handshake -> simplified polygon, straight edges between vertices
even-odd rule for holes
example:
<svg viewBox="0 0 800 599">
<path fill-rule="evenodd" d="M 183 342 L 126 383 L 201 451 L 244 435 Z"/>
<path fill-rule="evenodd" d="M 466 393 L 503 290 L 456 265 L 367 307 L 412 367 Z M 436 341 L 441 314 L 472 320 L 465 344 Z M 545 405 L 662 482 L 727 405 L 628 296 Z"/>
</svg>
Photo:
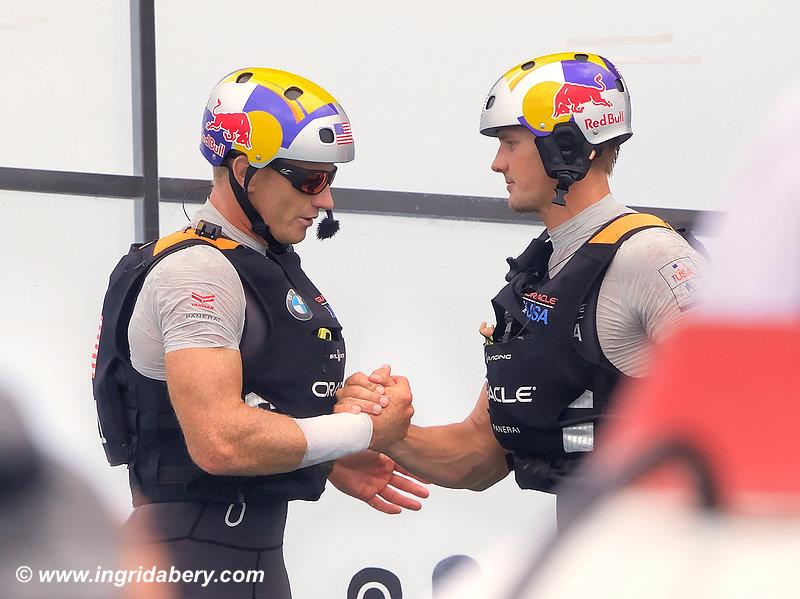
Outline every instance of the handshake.
<svg viewBox="0 0 800 599">
<path fill-rule="evenodd" d="M 390 446 L 406 437 L 414 411 L 412 404 L 412 395 L 408 380 L 402 376 L 392 376 L 390 365 L 383 365 L 369 375 L 358 371 L 346 379 L 343 387 L 336 392 L 337 403 L 334 408 L 334 413 L 365 413 L 371 417 L 373 424 L 373 430 L 369 449 L 381 452 L 387 450 Z"/>
</svg>

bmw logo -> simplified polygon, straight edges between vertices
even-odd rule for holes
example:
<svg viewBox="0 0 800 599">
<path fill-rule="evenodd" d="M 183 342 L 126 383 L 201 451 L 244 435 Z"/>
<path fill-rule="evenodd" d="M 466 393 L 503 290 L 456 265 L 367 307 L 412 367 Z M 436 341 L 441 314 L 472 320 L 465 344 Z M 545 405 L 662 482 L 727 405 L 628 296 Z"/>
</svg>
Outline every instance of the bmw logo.
<svg viewBox="0 0 800 599">
<path fill-rule="evenodd" d="M 309 307 L 300 295 L 293 289 L 289 289 L 286 298 L 286 307 L 290 314 L 295 318 L 302 321 L 310 320 L 313 316 L 313 314 Z"/>
</svg>

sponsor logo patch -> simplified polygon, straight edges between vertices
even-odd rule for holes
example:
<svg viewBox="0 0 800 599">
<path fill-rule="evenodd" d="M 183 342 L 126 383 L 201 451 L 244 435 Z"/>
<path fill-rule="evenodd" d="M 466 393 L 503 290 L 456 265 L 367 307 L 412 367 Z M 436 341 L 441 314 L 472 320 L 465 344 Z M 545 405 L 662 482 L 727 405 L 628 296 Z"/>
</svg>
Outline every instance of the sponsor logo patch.
<svg viewBox="0 0 800 599">
<path fill-rule="evenodd" d="M 492 424 L 492 428 L 495 432 L 503 434 L 521 434 L 521 430 L 519 427 L 513 426 L 498 425 Z"/>
<path fill-rule="evenodd" d="M 303 321 L 309 320 L 313 317 L 313 313 L 302 297 L 293 289 L 289 289 L 286 298 L 286 305 L 287 309 L 292 316 L 297 319 Z"/>
<path fill-rule="evenodd" d="M 545 325 L 549 325 L 549 318 L 550 308 L 544 307 L 536 303 L 526 301 L 523 312 L 530 321 L 541 323 Z"/>
<path fill-rule="evenodd" d="M 334 397 L 337 390 L 343 387 L 343 382 L 327 381 L 317 381 L 312 384 L 312 393 L 317 397 L 321 398 Z"/>
<path fill-rule="evenodd" d="M 507 354 L 498 354 L 490 355 L 486 356 L 486 362 L 496 361 L 501 360 L 511 360 L 513 355 L 509 353 Z"/>
<path fill-rule="evenodd" d="M 198 308 L 213 311 L 215 310 L 214 304 L 215 298 L 215 294 L 206 295 L 202 295 L 192 291 L 191 296 L 191 307 Z"/>
<path fill-rule="evenodd" d="M 221 322 L 221 318 L 212 314 L 204 313 L 190 313 L 185 315 L 185 317 L 188 321 L 189 319 L 213 322 Z"/>
<path fill-rule="evenodd" d="M 559 298 L 535 291 L 528 291 L 522 294 L 522 298 L 524 302 L 524 307 L 523 312 L 530 321 L 541 323 L 545 325 L 549 324 L 550 312 L 556 305 Z"/>
<path fill-rule="evenodd" d="M 552 296 L 534 291 L 527 291 L 522 294 L 524 300 L 539 304 L 545 307 L 554 307 L 559 299 L 555 296 Z"/>
<path fill-rule="evenodd" d="M 515 389 L 511 389 L 507 390 L 504 386 L 487 386 L 488 399 L 500 403 L 529 403 L 533 401 L 533 394 L 536 390 L 536 386 L 522 386 Z"/>
<path fill-rule="evenodd" d="M 329 303 L 324 296 L 320 294 L 314 298 L 315 302 L 319 304 L 327 310 L 331 317 L 336 318 L 336 316 L 332 308 Z"/>
<path fill-rule="evenodd" d="M 611 102 L 603 98 L 603 94 L 606 90 L 606 86 L 602 79 L 602 75 L 598 73 L 594 80 L 597 86 L 593 86 L 574 83 L 564 83 L 554 97 L 554 111 L 552 117 L 557 118 L 564 115 L 573 114 L 579 114 L 583 112 L 585 105 L 590 104 L 607 107 L 614 106 Z"/>
<path fill-rule="evenodd" d="M 216 105 L 211 111 L 214 120 L 205 123 L 205 129 L 209 131 L 222 131 L 225 141 L 236 143 L 243 146 L 249 150 L 252 149 L 251 138 L 252 128 L 248 113 L 243 112 L 221 113 L 217 112 L 222 102 L 218 98 Z M 204 144 L 208 146 L 204 139 Z M 211 150 L 216 152 L 212 147 Z"/>
<path fill-rule="evenodd" d="M 682 257 L 665 265 L 659 269 L 659 272 L 669 286 L 676 300 L 678 306 L 681 310 L 685 310 L 691 307 L 697 298 L 698 285 L 696 281 L 700 276 L 696 266 L 692 259 L 688 257 Z"/>
</svg>

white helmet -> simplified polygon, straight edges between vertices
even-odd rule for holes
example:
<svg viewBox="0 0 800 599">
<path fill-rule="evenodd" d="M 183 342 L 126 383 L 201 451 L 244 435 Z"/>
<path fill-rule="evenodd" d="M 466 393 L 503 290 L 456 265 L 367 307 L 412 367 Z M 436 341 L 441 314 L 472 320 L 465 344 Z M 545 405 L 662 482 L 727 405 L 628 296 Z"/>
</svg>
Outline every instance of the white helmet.
<svg viewBox="0 0 800 599">
<path fill-rule="evenodd" d="M 559 53 L 532 59 L 518 65 L 506 72 L 493 86 L 483 106 L 479 127 L 481 134 L 497 137 L 499 129 L 510 126 L 523 126 L 532 132 L 547 175 L 557 181 L 553 203 L 563 206 L 570 186 L 584 177 L 589 170 L 592 160 L 603 151 L 603 143 L 613 139 L 621 143 L 632 136 L 630 97 L 624 80 L 612 63 L 599 55 L 583 53 Z"/>
<path fill-rule="evenodd" d="M 506 126 L 522 125 L 539 137 L 550 135 L 557 124 L 572 121 L 578 125 L 586 140 L 594 145 L 619 137 L 627 139 L 632 135 L 630 96 L 626 85 L 620 73 L 610 61 L 596 54 L 578 53 L 561 53 L 539 57 L 522 63 L 509 70 L 497 81 L 490 91 L 481 113 L 480 133 L 496 137 L 498 128 Z"/>
<path fill-rule="evenodd" d="M 250 165 L 261 169 L 274 159 L 279 158 L 315 162 L 338 163 L 353 161 L 354 157 L 354 144 L 349 120 L 343 108 L 331 94 L 312 81 L 285 71 L 267 68 L 243 68 L 227 75 L 213 88 L 203 115 L 200 149 L 205 159 L 214 166 L 219 166 L 228 152 L 234 149 L 247 155 Z"/>
</svg>

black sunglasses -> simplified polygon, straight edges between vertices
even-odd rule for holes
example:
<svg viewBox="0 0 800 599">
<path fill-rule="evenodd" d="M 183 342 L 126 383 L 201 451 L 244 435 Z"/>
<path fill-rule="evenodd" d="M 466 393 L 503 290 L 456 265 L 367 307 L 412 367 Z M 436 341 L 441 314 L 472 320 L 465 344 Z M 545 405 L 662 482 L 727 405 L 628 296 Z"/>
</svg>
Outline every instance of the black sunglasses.
<svg viewBox="0 0 800 599">
<path fill-rule="evenodd" d="M 278 173 L 289 181 L 294 188 L 306 195 L 316 195 L 320 193 L 328 186 L 332 184 L 337 170 L 335 165 L 332 170 L 322 170 L 308 169 L 286 163 L 279 159 L 271 162 L 267 166 Z"/>
</svg>

